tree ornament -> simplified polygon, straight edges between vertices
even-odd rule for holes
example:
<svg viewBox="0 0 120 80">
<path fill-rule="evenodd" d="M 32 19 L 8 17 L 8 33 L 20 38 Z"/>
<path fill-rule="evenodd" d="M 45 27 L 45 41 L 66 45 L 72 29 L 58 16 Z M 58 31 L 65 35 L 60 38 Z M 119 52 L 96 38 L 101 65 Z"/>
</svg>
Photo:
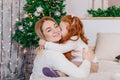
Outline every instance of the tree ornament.
<svg viewBox="0 0 120 80">
<path fill-rule="evenodd" d="M 15 32 L 15 31 L 13 31 L 12 33 L 14 36 Z"/>
<path fill-rule="evenodd" d="M 37 12 L 39 12 L 39 13 L 43 11 L 43 8 L 41 7 L 37 7 Z"/>
<path fill-rule="evenodd" d="M 24 31 L 23 28 L 23 26 L 19 26 L 18 30 L 19 29 L 22 33 Z"/>
<path fill-rule="evenodd" d="M 40 16 L 40 13 L 36 11 L 34 13 L 35 16 Z"/>
<path fill-rule="evenodd" d="M 28 15 L 31 19 L 32 15 L 30 12 Z"/>
<path fill-rule="evenodd" d="M 33 34 L 31 33 L 26 34 L 29 35 L 29 36 Z"/>
<path fill-rule="evenodd" d="M 31 27 L 33 23 L 31 22 L 29 22 L 30 27 Z"/>
<path fill-rule="evenodd" d="M 24 18 L 27 18 L 29 16 L 26 14 L 24 14 Z"/>
<path fill-rule="evenodd" d="M 56 10 L 55 15 L 59 17 L 61 14 L 58 10 L 57 12 Z"/>
</svg>

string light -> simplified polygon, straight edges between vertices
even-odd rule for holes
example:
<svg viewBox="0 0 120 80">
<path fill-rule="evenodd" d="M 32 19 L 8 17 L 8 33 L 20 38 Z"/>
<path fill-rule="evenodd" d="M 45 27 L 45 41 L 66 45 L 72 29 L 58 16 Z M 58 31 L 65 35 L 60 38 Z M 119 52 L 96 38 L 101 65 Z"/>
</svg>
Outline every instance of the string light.
<svg viewBox="0 0 120 80">
<path fill-rule="evenodd" d="M 1 62 L 1 65 L 3 65 L 3 62 Z"/>
<path fill-rule="evenodd" d="M 25 54 L 27 51 L 25 48 L 23 52 Z"/>
<path fill-rule="evenodd" d="M 6 51 L 9 53 L 10 51 L 11 50 Z"/>
<path fill-rule="evenodd" d="M 19 21 L 19 18 L 16 18 L 16 21 Z"/>
<path fill-rule="evenodd" d="M 12 63 L 11 61 L 9 63 L 11 65 Z M 11 59 L 10 59 L 11 60 Z"/>
<path fill-rule="evenodd" d="M 18 64 L 16 64 L 16 69 L 18 66 Z"/>
<path fill-rule="evenodd" d="M 22 45 L 18 46 L 21 48 L 22 48 Z"/>
<path fill-rule="evenodd" d="M 17 58 L 16 61 L 19 61 L 19 58 Z"/>
<path fill-rule="evenodd" d="M 19 56 L 20 55 L 17 55 L 16 62 L 16 63 L 17 64 L 13 65 L 12 58 L 13 60 L 11 52 L 12 46 L 12 40 L 11 39 L 14 26 L 12 22 L 13 20 L 12 20 L 14 16 L 13 11 L 12 13 L 13 1 L 15 0 L 11 0 L 11 7 L 8 7 L 7 11 L 11 11 L 11 25 L 9 29 L 8 30 L 8 35 L 9 33 L 8 38 L 10 39 L 6 39 L 9 40 L 8 43 L 9 44 L 6 49 L 5 45 L 6 46 L 4 43 L 7 42 L 5 41 L 7 40 L 2 37 L 4 36 L 3 29 L 4 31 L 3 27 L 4 29 L 3 24 L 3 6 L 2 8 L 1 6 L 2 10 L 1 8 L 0 12 L 2 15 L 0 25 L 0 45 L 1 49 L 0 56 L 1 54 L 0 63 L 1 67 L 2 66 L 6 65 L 6 61 L 3 61 L 8 59 L 3 59 L 9 57 L 8 61 L 10 62 L 8 64 L 10 65 L 9 68 L 10 69 L 11 69 L 11 74 L 11 75 L 16 74 L 18 73 L 16 72 L 15 74 L 14 71 L 12 71 L 13 70 L 15 70 L 10 68 L 12 67 L 11 66 L 15 66 L 17 68 L 18 68 Z M 4 77 L 2 76 L 7 77 L 6 75 L 9 74 L 5 71 L 7 70 L 3 70 L 6 68 L 2 69 L 4 68 L 0 68 L 1 74 L 0 72 L 0 76 Z M 3 5 L 3 0 L 0 0 L 0 4 L 2 4 L 2 7 Z M 19 21 L 19 18 L 15 18 L 17 19 L 13 19 L 16 21 Z M 2 78 L 0 78 L 0 80 L 2 80 Z"/>
</svg>

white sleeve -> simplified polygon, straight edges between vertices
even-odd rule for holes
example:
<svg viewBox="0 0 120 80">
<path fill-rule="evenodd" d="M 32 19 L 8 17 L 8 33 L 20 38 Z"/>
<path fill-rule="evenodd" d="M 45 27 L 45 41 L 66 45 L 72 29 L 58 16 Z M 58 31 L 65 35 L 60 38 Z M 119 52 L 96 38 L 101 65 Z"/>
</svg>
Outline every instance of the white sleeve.
<svg viewBox="0 0 120 80">
<path fill-rule="evenodd" d="M 87 46 L 89 45 L 85 44 L 81 39 L 80 42 L 80 46 L 79 46 L 81 53 L 83 49 L 84 48 L 87 53 L 89 47 Z"/>
<path fill-rule="evenodd" d="M 88 77 L 88 76 L 90 72 L 91 63 L 89 61 L 85 60 L 84 60 L 82 64 L 78 67 L 68 60 L 67 60 L 63 54 L 60 54 L 56 55 L 58 54 L 53 54 L 52 57 L 52 62 L 54 65 L 54 69 L 58 70 L 65 73 L 66 74 L 70 76 L 80 78 L 84 78 Z"/>
<path fill-rule="evenodd" d="M 63 44 L 59 44 L 51 42 L 46 42 L 45 46 L 45 50 L 46 49 L 62 52 L 60 53 L 63 53 L 73 50 L 77 48 L 77 41 L 69 41 L 71 40 L 67 41 L 67 42 Z"/>
</svg>

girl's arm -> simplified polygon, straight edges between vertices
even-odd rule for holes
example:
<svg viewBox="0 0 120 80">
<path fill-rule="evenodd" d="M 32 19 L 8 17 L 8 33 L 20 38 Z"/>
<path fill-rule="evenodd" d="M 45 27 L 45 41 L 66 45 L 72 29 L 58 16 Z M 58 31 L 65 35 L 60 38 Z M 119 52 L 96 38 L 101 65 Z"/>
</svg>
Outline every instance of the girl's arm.
<svg viewBox="0 0 120 80">
<path fill-rule="evenodd" d="M 56 43 L 50 42 L 46 42 L 48 41 L 44 42 L 43 40 L 40 40 L 39 42 L 39 46 L 40 45 L 44 46 L 45 49 L 48 49 L 61 52 L 62 53 L 63 53 L 76 49 L 78 44 L 77 45 L 78 41 L 72 41 L 70 40 L 63 44 Z"/>
<path fill-rule="evenodd" d="M 97 72 L 99 67 L 99 63 L 97 62 L 98 63 L 91 62 L 91 72 Z"/>
<path fill-rule="evenodd" d="M 45 47 L 47 49 L 58 51 L 62 53 L 64 53 L 68 52 L 77 48 L 77 41 L 69 41 L 71 40 L 67 41 L 67 42 L 63 44 L 59 44 L 50 42 L 46 42 Z"/>
</svg>

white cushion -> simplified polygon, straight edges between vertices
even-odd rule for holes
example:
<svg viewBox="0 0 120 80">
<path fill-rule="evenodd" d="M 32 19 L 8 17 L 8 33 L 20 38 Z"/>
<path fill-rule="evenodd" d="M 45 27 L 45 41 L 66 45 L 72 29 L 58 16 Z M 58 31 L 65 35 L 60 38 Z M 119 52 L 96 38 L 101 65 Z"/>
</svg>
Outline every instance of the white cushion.
<svg viewBox="0 0 120 80">
<path fill-rule="evenodd" d="M 98 33 L 97 35 L 97 39 L 96 44 L 95 53 L 98 58 L 98 59 L 113 60 L 114 60 L 117 55 L 120 55 L 120 33 Z"/>
<path fill-rule="evenodd" d="M 99 65 L 98 72 L 119 72 L 120 74 L 120 63 L 118 62 L 107 60 L 99 60 Z"/>
</svg>

